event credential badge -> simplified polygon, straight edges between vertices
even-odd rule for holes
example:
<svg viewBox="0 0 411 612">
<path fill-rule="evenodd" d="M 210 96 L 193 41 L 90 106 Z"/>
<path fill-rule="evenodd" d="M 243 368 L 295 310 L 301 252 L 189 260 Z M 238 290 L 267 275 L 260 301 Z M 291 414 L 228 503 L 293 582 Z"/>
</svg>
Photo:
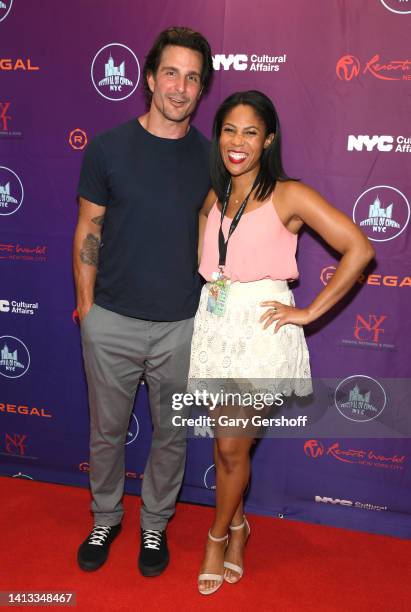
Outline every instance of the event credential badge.
<svg viewBox="0 0 411 612">
<path fill-rule="evenodd" d="M 225 312 L 228 295 L 230 287 L 230 280 L 220 272 L 214 272 L 212 276 L 214 282 L 210 283 L 207 304 L 207 311 L 218 316 L 223 316 Z"/>
</svg>

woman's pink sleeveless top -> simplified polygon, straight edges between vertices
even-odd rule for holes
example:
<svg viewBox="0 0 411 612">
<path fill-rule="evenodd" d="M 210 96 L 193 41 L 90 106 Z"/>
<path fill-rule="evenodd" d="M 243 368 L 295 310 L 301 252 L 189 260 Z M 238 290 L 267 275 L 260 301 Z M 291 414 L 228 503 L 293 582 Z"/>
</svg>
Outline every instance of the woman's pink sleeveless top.
<svg viewBox="0 0 411 612">
<path fill-rule="evenodd" d="M 233 281 L 248 282 L 265 279 L 280 280 L 289 280 L 298 278 L 299 274 L 296 262 L 297 235 L 290 232 L 281 221 L 270 198 L 257 209 L 243 214 L 228 243 L 226 262 L 224 270 L 225 275 Z M 208 281 L 213 281 L 212 274 L 218 271 L 219 256 L 218 241 L 221 214 L 215 203 L 210 211 L 205 230 L 202 255 L 199 270 L 200 274 Z M 226 240 L 232 219 L 225 216 L 222 227 L 224 236 Z"/>
</svg>

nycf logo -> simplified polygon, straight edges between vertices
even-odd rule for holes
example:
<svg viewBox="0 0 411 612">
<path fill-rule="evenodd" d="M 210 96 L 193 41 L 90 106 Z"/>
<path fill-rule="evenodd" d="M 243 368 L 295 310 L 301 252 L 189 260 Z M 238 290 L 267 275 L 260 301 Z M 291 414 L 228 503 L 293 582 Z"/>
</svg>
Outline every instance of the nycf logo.
<svg viewBox="0 0 411 612">
<path fill-rule="evenodd" d="M 5 436 L 5 448 L 7 453 L 14 455 L 25 456 L 25 451 L 27 447 L 26 440 L 28 435 L 22 435 L 14 433 L 13 435 L 6 433 Z"/>
<path fill-rule="evenodd" d="M 390 11 L 394 13 L 401 14 L 407 14 L 411 13 L 411 0 L 381 0 L 381 3 Z"/>
<path fill-rule="evenodd" d="M 8 114 L 10 106 L 10 102 L 0 102 L 0 130 L 4 132 L 7 132 L 9 128 L 9 123 L 11 120 L 11 116 Z"/>
<path fill-rule="evenodd" d="M 383 322 L 387 319 L 387 315 L 382 315 L 378 316 L 373 314 L 370 314 L 367 319 L 358 313 L 356 320 L 354 330 L 354 337 L 359 341 L 370 341 L 374 343 L 379 343 L 381 334 L 383 334 L 385 330 L 382 326 Z"/>
<path fill-rule="evenodd" d="M 379 185 L 370 188 L 363 192 L 354 204 L 353 213 L 353 221 L 362 228 L 370 240 L 378 242 L 390 241 L 399 236 L 406 228 L 408 224 L 410 216 L 410 206 L 408 201 L 404 194 L 396 188 L 385 185 Z"/>
<path fill-rule="evenodd" d="M 411 137 L 397 136 L 395 140 L 396 146 L 394 145 L 394 137 L 389 135 L 375 135 L 371 136 L 367 135 L 348 135 L 347 151 L 361 151 L 365 150 L 370 152 L 376 149 L 381 152 L 389 152 L 393 150 L 395 146 L 395 152 L 411 152 Z"/>
<path fill-rule="evenodd" d="M 27 346 L 22 341 L 15 337 L 11 336 L 2 336 L 0 339 L 0 374 L 8 378 L 18 378 L 24 375 L 28 371 L 30 364 L 30 355 Z"/>
<path fill-rule="evenodd" d="M 19 209 L 23 202 L 24 194 L 23 184 L 17 174 L 12 170 L 6 167 L 0 166 L 0 214 L 5 216 L 13 214 Z"/>
<path fill-rule="evenodd" d="M 0 22 L 4 20 L 6 18 L 10 11 L 13 3 L 13 0 L 0 0 Z"/>
<path fill-rule="evenodd" d="M 336 74 L 339 79 L 343 81 L 351 81 L 356 78 L 361 74 L 369 74 L 375 78 L 386 81 L 411 80 L 411 60 L 407 59 L 397 59 L 386 61 L 382 61 L 379 54 L 375 54 L 371 59 L 366 62 L 362 71 L 360 61 L 355 55 L 344 55 L 337 61 L 336 68 Z"/>
<path fill-rule="evenodd" d="M 364 375 L 353 375 L 345 379 L 339 383 L 335 391 L 334 398 L 335 406 L 342 416 L 351 421 L 364 422 L 376 419 L 384 410 L 386 403 L 386 394 L 384 389 L 380 383 L 371 377 Z"/>
<path fill-rule="evenodd" d="M 80 150 L 84 149 L 87 144 L 88 140 L 86 132 L 82 129 L 76 128 L 70 132 L 69 137 L 69 143 L 72 148 L 76 150 Z"/>
<path fill-rule="evenodd" d="M 126 99 L 133 94 L 138 85 L 140 77 L 140 66 L 137 57 L 131 49 L 124 45 L 119 43 L 112 43 L 101 48 L 94 57 L 91 67 L 91 76 L 92 82 L 97 92 L 106 99 L 113 101 L 118 101 Z"/>
</svg>

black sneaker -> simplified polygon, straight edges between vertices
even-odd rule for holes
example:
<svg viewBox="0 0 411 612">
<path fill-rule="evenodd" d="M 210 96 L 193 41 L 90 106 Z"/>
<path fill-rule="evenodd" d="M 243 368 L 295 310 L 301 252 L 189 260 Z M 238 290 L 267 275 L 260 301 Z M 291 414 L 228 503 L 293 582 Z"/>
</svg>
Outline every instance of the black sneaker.
<svg viewBox="0 0 411 612">
<path fill-rule="evenodd" d="M 169 562 L 169 553 L 167 545 L 166 531 L 153 530 L 149 529 L 141 529 L 141 543 L 138 564 L 140 570 L 143 576 L 151 577 L 159 575 L 165 570 Z"/>
<path fill-rule="evenodd" d="M 109 550 L 111 543 L 120 532 L 121 530 L 121 522 L 120 524 L 113 526 L 96 525 L 86 539 L 79 548 L 78 553 L 78 563 L 81 569 L 88 571 L 92 571 L 101 567 L 108 558 Z"/>
</svg>

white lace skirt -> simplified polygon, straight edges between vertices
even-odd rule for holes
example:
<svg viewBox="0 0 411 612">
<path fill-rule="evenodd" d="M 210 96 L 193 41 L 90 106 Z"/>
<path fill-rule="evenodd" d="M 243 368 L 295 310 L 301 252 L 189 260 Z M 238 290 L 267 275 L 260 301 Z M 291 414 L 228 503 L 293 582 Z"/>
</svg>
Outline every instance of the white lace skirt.
<svg viewBox="0 0 411 612">
<path fill-rule="evenodd" d="M 311 376 L 308 351 L 302 326 L 288 324 L 283 326 L 274 334 L 275 322 L 265 330 L 259 319 L 268 308 L 260 306 L 260 301 L 275 300 L 288 305 L 294 305 L 294 297 L 286 281 L 264 280 L 246 283 L 234 282 L 230 287 L 224 316 L 218 316 L 207 311 L 207 302 L 210 283 L 206 283 L 202 290 L 199 307 L 195 318 L 191 352 L 188 391 L 203 390 L 219 390 L 234 379 L 241 384 L 247 384 L 255 390 L 269 392 L 280 392 L 287 396 L 293 393 L 299 396 L 309 395 L 312 391 Z"/>
</svg>

